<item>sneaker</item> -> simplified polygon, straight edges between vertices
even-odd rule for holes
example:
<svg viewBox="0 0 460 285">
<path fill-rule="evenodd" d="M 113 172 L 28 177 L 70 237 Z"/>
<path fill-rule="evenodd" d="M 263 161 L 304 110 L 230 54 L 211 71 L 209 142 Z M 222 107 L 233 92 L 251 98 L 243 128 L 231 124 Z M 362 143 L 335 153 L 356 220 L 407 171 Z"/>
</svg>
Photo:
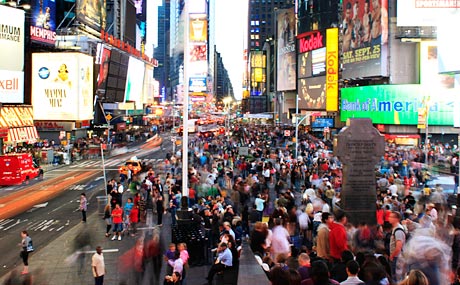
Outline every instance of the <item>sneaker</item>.
<svg viewBox="0 0 460 285">
<path fill-rule="evenodd" d="M 114 235 L 111 240 L 115 240 L 117 236 L 115 235 Z"/>
<path fill-rule="evenodd" d="M 122 239 L 121 235 L 119 235 L 118 238 L 119 241 L 123 240 Z"/>
</svg>

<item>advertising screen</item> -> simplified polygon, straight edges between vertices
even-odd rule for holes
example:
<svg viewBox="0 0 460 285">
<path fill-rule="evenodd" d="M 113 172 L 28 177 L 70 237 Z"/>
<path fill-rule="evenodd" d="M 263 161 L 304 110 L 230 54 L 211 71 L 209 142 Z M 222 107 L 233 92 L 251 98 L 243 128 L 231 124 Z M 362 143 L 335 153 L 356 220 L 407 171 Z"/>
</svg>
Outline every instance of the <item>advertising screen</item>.
<svg viewBox="0 0 460 285">
<path fill-rule="evenodd" d="M 192 92 L 205 92 L 207 88 L 206 79 L 206 77 L 190 77 L 189 80 L 189 91 Z"/>
<path fill-rule="evenodd" d="M 446 88 L 454 88 L 455 84 L 455 79 L 454 75 L 446 74 L 439 74 L 438 69 L 439 51 L 437 42 L 433 41 L 422 41 L 420 44 L 420 84 L 431 87 Z"/>
<path fill-rule="evenodd" d="M 136 49 L 141 50 L 142 43 L 145 43 L 146 37 L 146 14 L 147 6 L 146 8 L 147 1 L 145 0 L 134 0 L 134 4 L 136 11 Z"/>
<path fill-rule="evenodd" d="M 133 57 L 129 57 L 129 61 L 128 68 L 126 83 L 125 94 L 125 102 L 132 101 L 130 102 L 135 102 L 135 109 L 143 109 L 143 99 L 142 101 L 143 87 L 144 87 L 143 82 L 144 76 L 139 76 L 140 74 L 144 75 L 144 70 L 145 64 L 141 61 Z"/>
<path fill-rule="evenodd" d="M 145 64 L 145 68 L 144 79 L 143 98 L 143 102 L 146 104 L 150 104 L 154 103 L 154 95 L 155 97 L 154 88 L 155 83 L 154 74 L 154 70 L 153 66 Z"/>
<path fill-rule="evenodd" d="M 277 49 L 277 91 L 295 90 L 296 84 L 296 65 L 295 58 L 296 60 L 295 41 L 295 19 L 294 8 L 290 9 L 278 10 L 277 17 L 277 38 L 278 42 Z"/>
<path fill-rule="evenodd" d="M 76 12 L 77 20 L 88 25 L 94 29 L 98 31 L 101 29 L 105 29 L 106 25 L 106 0 L 76 0 Z"/>
<path fill-rule="evenodd" d="M 87 120 L 93 118 L 93 57 L 78 53 L 34 53 L 32 56 L 32 104 L 34 107 L 34 119 L 39 120 Z"/>
<path fill-rule="evenodd" d="M 438 125 L 453 126 L 454 122 L 454 107 L 456 99 L 455 89 L 445 89 L 441 90 L 436 88 L 431 89 L 421 85 L 377 85 L 371 86 L 348 88 L 341 89 L 341 101 L 340 99 L 341 110 L 340 119 L 345 122 L 348 118 L 370 118 L 374 124 L 418 125 L 418 121 L 419 111 L 425 109 L 425 102 L 427 101 L 429 105 L 428 120 L 428 125 Z"/>
<path fill-rule="evenodd" d="M 11 8 L 6 6 L 0 5 L 0 45 L 1 49 L 0 58 L 0 70 L 23 71 L 24 57 L 24 11 L 19 9 Z"/>
<path fill-rule="evenodd" d="M 299 54 L 298 57 L 298 78 L 302 78 L 311 77 L 312 75 L 312 53 L 310 52 L 304 52 L 306 53 Z"/>
<path fill-rule="evenodd" d="M 53 45 L 55 44 L 56 30 L 56 0 L 31 0 L 32 17 L 30 29 L 30 34 L 31 40 L 47 44 Z"/>
<path fill-rule="evenodd" d="M 315 76 L 321 76 L 326 74 L 326 48 L 322 48 L 320 49 L 314 50 L 310 53 L 312 53 L 312 75 Z"/>
<path fill-rule="evenodd" d="M 105 102 L 124 102 L 127 72 L 128 66 L 129 56 L 114 49 L 115 50 L 111 50 L 109 69 L 107 77 L 107 84 L 104 99 Z"/>
<path fill-rule="evenodd" d="M 207 42 L 207 29 L 208 27 L 207 18 L 206 14 L 190 14 L 189 31 L 190 32 L 189 37 L 190 42 Z"/>
<path fill-rule="evenodd" d="M 338 111 L 338 80 L 339 68 L 338 35 L 338 28 L 331 28 L 326 31 L 327 36 L 326 51 L 327 49 L 326 64 L 326 110 L 332 112 Z"/>
<path fill-rule="evenodd" d="M 24 72 L 20 71 L 10 71 L 0 70 L 0 102 L 5 103 L 24 103 Z"/>
<path fill-rule="evenodd" d="M 334 119 L 332 118 L 317 118 L 313 121 L 312 122 L 311 127 L 314 128 L 324 128 L 328 127 L 330 128 L 334 127 Z"/>
<path fill-rule="evenodd" d="M 300 79 L 298 81 L 298 94 L 300 99 L 299 104 L 299 108 L 303 109 L 318 110 L 326 108 L 326 102 L 325 89 L 326 85 L 324 76 L 320 77 L 316 77 Z"/>
<path fill-rule="evenodd" d="M 447 17 L 454 16 L 460 16 L 460 1 L 429 0 L 397 0 L 397 26 L 437 26 L 440 21 Z"/>
<path fill-rule="evenodd" d="M 105 47 L 101 49 L 101 51 L 99 71 L 97 81 L 97 89 L 98 93 L 105 93 L 105 91 L 107 84 L 107 80 L 109 72 L 109 68 L 111 51 Z"/>
<path fill-rule="evenodd" d="M 458 28 L 460 25 L 460 12 L 454 17 L 445 18 L 443 23 L 437 27 L 438 56 L 438 71 L 441 73 L 453 73 L 460 74 L 460 58 L 458 55 L 459 38 L 458 37 Z"/>
<path fill-rule="evenodd" d="M 387 66 L 388 28 L 388 0 L 370 0 L 372 1 L 361 0 L 353 1 L 347 0 L 343 2 L 343 14 L 342 33 L 343 39 L 342 48 L 343 78 L 351 78 L 377 76 L 384 76 L 388 75 Z"/>
</svg>

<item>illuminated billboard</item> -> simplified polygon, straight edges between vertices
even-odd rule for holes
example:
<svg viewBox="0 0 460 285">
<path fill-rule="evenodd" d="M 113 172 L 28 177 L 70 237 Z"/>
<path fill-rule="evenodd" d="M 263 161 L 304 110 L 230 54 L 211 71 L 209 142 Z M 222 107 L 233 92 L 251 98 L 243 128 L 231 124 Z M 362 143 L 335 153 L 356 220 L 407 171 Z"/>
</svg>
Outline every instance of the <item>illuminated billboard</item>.
<svg viewBox="0 0 460 285">
<path fill-rule="evenodd" d="M 154 70 L 153 66 L 146 64 L 145 67 L 144 77 L 143 98 L 143 102 L 146 104 L 150 104 L 154 103 L 155 91 L 155 87 Z"/>
<path fill-rule="evenodd" d="M 428 125 L 437 125 L 454 126 L 454 107 L 456 100 L 455 89 L 444 89 L 430 88 L 420 85 L 375 85 L 371 86 L 347 88 L 341 89 L 340 112 L 341 121 L 345 121 L 349 118 L 370 118 L 374 124 L 418 125 L 418 121 L 419 111 L 425 108 L 424 102 L 428 100 L 429 104 Z"/>
<path fill-rule="evenodd" d="M 326 107 L 326 98 L 325 94 L 326 90 L 325 77 L 324 76 L 320 77 L 303 78 L 298 80 L 298 94 L 300 99 L 299 102 L 299 108 L 303 109 L 316 110 L 324 110 Z"/>
<path fill-rule="evenodd" d="M 338 75 L 339 71 L 338 69 L 339 65 L 338 38 L 338 28 L 333 28 L 331 29 L 327 29 L 326 34 L 327 34 L 326 53 L 327 51 L 326 58 L 326 110 L 331 112 L 334 111 L 338 111 Z"/>
<path fill-rule="evenodd" d="M 142 46 L 145 44 L 146 38 L 146 27 L 147 1 L 145 0 L 134 0 L 134 4 L 136 12 L 136 49 L 141 50 L 142 50 Z"/>
<path fill-rule="evenodd" d="M 460 1 L 427 0 L 399 0 L 397 3 L 397 26 L 437 26 L 442 20 L 451 16 L 460 16 Z"/>
<path fill-rule="evenodd" d="M 189 29 L 189 38 L 190 42 L 206 42 L 207 40 L 207 18 L 206 14 L 190 14 Z"/>
<path fill-rule="evenodd" d="M 39 120 L 87 120 L 93 118 L 93 57 L 78 53 L 32 53 L 32 104 L 34 107 L 34 119 Z"/>
<path fill-rule="evenodd" d="M 347 0 L 343 2 L 343 11 L 342 36 L 343 40 L 342 49 L 343 78 L 352 78 L 376 76 L 388 76 L 387 63 L 388 37 L 388 0 L 374 0 L 370 1 L 362 0 L 353 1 Z"/>
<path fill-rule="evenodd" d="M 76 14 L 78 22 L 84 23 L 91 27 L 97 31 L 102 30 L 100 29 L 105 29 L 106 25 L 106 0 L 76 0 Z"/>
<path fill-rule="evenodd" d="M 206 77 L 190 77 L 189 80 L 189 92 L 206 92 L 207 86 L 207 84 Z"/>
<path fill-rule="evenodd" d="M 24 103 L 24 72 L 18 71 L 10 71 L 0 70 L 0 102 L 5 103 Z"/>
<path fill-rule="evenodd" d="M 32 17 L 30 29 L 30 37 L 32 41 L 53 45 L 55 44 L 56 32 L 56 4 L 55 0 L 31 0 Z"/>
<path fill-rule="evenodd" d="M 295 39 L 295 19 L 294 8 L 290 9 L 278 10 L 277 17 L 277 38 L 278 42 L 277 49 L 277 91 L 296 90 L 296 62 Z"/>
<path fill-rule="evenodd" d="M 126 83 L 125 92 L 125 102 L 132 101 L 130 102 L 135 102 L 135 108 L 139 110 L 139 109 L 143 109 L 143 89 L 144 71 L 145 63 L 133 57 L 129 57 L 129 61 L 128 68 Z M 139 75 L 142 74 L 142 76 Z"/>
<path fill-rule="evenodd" d="M 455 79 L 454 75 L 448 74 L 439 74 L 438 69 L 439 51 L 437 42 L 433 41 L 422 41 L 420 44 L 420 84 L 430 87 L 447 88 L 454 88 L 455 83 Z"/>
<path fill-rule="evenodd" d="M 0 43 L 1 51 L 0 58 L 0 70 L 19 71 L 23 71 L 24 59 L 24 25 L 25 19 L 23 10 L 0 5 Z"/>
<path fill-rule="evenodd" d="M 109 67 L 110 61 L 111 50 L 105 47 L 104 47 L 102 48 L 101 49 L 100 56 L 99 69 L 97 81 L 97 89 L 98 93 L 105 93 L 109 71 Z"/>
</svg>

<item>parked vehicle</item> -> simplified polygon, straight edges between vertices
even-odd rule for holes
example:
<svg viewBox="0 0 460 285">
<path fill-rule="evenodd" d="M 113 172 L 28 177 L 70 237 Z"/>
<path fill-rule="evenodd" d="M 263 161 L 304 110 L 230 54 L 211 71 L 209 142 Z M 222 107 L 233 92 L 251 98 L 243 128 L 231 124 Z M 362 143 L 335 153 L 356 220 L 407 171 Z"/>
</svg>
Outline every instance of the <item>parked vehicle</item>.
<svg viewBox="0 0 460 285">
<path fill-rule="evenodd" d="M 43 170 L 35 163 L 31 154 L 24 153 L 22 154 L 18 154 L 0 155 L 0 186 L 4 186 L 15 185 L 23 183 L 28 183 L 30 180 L 43 175 Z"/>
</svg>

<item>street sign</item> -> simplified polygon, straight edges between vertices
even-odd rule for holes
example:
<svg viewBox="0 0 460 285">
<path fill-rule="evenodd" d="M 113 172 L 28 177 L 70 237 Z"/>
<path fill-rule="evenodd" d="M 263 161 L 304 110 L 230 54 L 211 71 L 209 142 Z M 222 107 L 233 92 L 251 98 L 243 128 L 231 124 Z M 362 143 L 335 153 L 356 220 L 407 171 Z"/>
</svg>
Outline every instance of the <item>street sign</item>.
<svg viewBox="0 0 460 285">
<path fill-rule="evenodd" d="M 110 121 L 112 118 L 111 114 L 109 112 L 105 117 L 107 121 Z"/>
</svg>

